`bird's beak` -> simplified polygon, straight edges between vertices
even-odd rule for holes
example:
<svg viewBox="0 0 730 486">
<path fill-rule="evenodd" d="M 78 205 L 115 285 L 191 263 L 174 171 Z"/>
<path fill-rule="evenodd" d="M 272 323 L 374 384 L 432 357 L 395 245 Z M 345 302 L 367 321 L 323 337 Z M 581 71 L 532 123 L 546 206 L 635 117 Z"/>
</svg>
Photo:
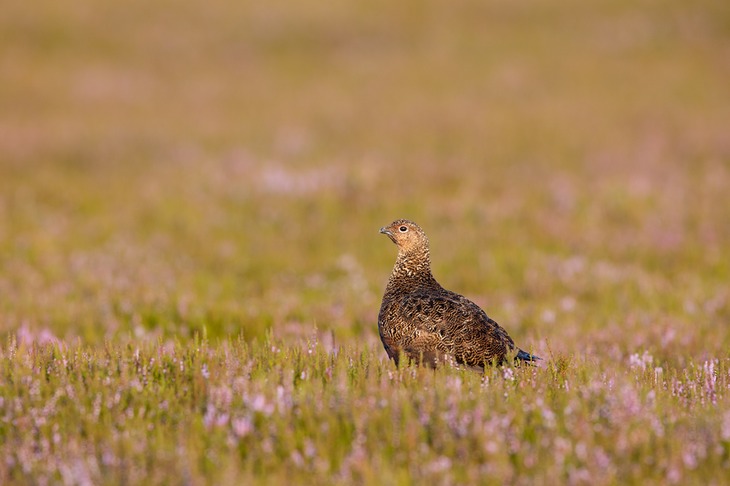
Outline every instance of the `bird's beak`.
<svg viewBox="0 0 730 486">
<path fill-rule="evenodd" d="M 380 229 L 380 233 L 384 234 L 389 237 L 390 240 L 397 244 L 397 242 L 394 236 L 394 234 L 385 227 L 383 227 Z"/>
</svg>

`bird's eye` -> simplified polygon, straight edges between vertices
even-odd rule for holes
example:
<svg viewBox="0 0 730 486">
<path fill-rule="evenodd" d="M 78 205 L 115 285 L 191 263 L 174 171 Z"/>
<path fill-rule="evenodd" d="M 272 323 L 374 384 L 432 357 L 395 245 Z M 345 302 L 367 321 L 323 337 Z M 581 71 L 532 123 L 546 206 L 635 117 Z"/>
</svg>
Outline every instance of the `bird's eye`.
<svg viewBox="0 0 730 486">
<path fill-rule="evenodd" d="M 399 229 L 400 232 L 404 233 L 408 231 L 408 228 L 405 226 L 401 226 Z"/>
</svg>

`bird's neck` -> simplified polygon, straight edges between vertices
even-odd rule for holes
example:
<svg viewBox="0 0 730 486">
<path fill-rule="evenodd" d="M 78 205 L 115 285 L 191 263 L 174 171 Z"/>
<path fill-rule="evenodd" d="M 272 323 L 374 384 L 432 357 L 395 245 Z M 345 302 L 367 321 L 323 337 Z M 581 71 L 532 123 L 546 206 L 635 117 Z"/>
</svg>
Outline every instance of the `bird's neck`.
<svg viewBox="0 0 730 486">
<path fill-rule="evenodd" d="M 423 286 L 433 286 L 436 282 L 431 272 L 429 249 L 427 247 L 414 249 L 410 251 L 399 251 L 389 282 L 389 286 L 400 286 L 403 282 L 408 281 L 410 285 Z"/>
</svg>

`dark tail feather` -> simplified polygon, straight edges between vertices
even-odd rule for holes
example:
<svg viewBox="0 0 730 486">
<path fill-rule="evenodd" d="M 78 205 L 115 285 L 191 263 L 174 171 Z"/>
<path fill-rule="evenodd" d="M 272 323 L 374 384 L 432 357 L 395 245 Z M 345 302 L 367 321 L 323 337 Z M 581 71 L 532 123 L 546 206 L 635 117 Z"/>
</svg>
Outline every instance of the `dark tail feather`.
<svg viewBox="0 0 730 486">
<path fill-rule="evenodd" d="M 530 362 L 534 361 L 541 360 L 541 358 L 537 356 L 531 354 L 519 349 L 517 354 L 515 358 L 518 360 Z"/>
</svg>

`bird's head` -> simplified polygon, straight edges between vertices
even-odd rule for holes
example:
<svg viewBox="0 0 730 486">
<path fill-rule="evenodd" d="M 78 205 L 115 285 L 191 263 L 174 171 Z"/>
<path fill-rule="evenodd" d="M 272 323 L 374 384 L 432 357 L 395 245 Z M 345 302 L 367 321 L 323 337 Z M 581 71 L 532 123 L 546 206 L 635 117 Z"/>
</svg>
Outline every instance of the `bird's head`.
<svg viewBox="0 0 730 486">
<path fill-rule="evenodd" d="M 422 229 L 414 222 L 404 219 L 399 219 L 386 226 L 381 228 L 379 232 L 386 235 L 398 246 L 399 252 L 410 253 L 414 250 L 428 250 L 428 238 Z"/>
</svg>

